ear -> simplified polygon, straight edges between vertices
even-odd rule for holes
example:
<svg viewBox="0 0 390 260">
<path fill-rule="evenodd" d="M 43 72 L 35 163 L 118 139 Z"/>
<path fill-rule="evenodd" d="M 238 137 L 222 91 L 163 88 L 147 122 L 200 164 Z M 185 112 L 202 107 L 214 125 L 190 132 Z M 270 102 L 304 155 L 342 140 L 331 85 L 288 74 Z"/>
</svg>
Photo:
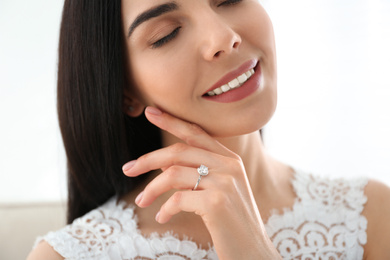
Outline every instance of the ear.
<svg viewBox="0 0 390 260">
<path fill-rule="evenodd" d="M 145 105 L 139 100 L 133 97 L 131 97 L 125 94 L 123 104 L 123 109 L 124 113 L 131 117 L 136 117 L 140 116 L 143 112 L 145 108 Z"/>
</svg>

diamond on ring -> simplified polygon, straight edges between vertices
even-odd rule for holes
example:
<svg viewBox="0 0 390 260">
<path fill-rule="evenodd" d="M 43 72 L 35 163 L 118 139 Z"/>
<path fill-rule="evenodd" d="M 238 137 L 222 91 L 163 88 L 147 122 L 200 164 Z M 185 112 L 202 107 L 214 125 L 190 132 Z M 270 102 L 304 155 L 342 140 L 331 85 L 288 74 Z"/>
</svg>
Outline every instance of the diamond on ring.
<svg viewBox="0 0 390 260">
<path fill-rule="evenodd" d="M 208 167 L 207 167 L 203 165 L 201 165 L 197 170 L 199 174 L 199 175 L 204 176 L 208 175 L 209 174 Z"/>
<path fill-rule="evenodd" d="M 198 178 L 197 182 L 192 190 L 195 191 L 197 188 L 201 180 L 202 176 L 205 176 L 209 174 L 208 167 L 207 167 L 203 165 L 201 165 L 197 170 L 199 174 L 199 178 Z"/>
</svg>

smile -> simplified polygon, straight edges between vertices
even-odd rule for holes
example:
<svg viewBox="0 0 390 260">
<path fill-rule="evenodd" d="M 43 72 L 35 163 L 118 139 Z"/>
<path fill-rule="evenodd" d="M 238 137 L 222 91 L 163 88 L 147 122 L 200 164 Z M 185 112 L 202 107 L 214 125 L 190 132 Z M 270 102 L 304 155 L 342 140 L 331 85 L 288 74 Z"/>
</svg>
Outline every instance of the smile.
<svg viewBox="0 0 390 260">
<path fill-rule="evenodd" d="M 222 85 L 222 86 L 208 92 L 207 93 L 208 96 L 216 96 L 234 89 L 238 88 L 244 84 L 248 79 L 252 77 L 255 72 L 254 69 L 250 69 L 250 70 L 242 74 L 236 78 L 232 80 L 226 84 Z"/>
</svg>

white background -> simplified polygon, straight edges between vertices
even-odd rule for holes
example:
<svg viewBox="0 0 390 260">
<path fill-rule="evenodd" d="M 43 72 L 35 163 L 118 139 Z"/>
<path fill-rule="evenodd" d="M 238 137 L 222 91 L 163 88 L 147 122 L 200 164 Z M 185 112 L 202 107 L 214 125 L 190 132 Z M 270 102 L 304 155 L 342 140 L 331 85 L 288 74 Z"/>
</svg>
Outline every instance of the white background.
<svg viewBox="0 0 390 260">
<path fill-rule="evenodd" d="M 390 184 L 390 17 L 390 0 L 345 0 L 341 1 L 331 0 L 265 0 L 275 28 L 277 45 L 279 81 L 279 106 L 265 133 L 266 144 L 273 155 L 285 162 L 321 175 L 329 175 L 342 177 L 367 176 L 378 179 Z"/>
<path fill-rule="evenodd" d="M 317 174 L 343 177 L 368 176 L 390 183 L 390 0 L 263 0 L 274 24 L 277 44 L 279 81 L 278 85 L 279 101 L 277 112 L 265 130 L 265 142 L 271 154 L 284 162 Z M 64 152 L 57 124 L 55 99 L 58 32 L 63 1 L 55 0 L 0 0 L 0 203 L 50 201 L 64 200 L 66 196 Z"/>
</svg>

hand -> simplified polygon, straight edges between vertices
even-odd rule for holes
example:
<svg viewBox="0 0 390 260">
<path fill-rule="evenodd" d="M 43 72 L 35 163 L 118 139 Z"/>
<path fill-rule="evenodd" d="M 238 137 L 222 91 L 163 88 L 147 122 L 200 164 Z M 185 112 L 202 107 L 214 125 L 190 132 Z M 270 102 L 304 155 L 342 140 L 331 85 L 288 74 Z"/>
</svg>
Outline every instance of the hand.
<svg viewBox="0 0 390 260">
<path fill-rule="evenodd" d="M 211 137 L 197 125 L 176 118 L 155 108 L 148 107 L 145 112 L 148 119 L 151 123 L 183 140 L 186 143 L 178 143 L 149 153 L 132 162 L 127 163 L 123 168 L 126 175 L 133 177 L 157 169 L 161 169 L 162 173 L 149 183 L 136 201 L 137 205 L 141 207 L 146 207 L 152 204 L 155 199 L 167 191 L 174 189 L 178 190 L 164 203 L 156 217 L 158 223 L 167 223 L 172 216 L 182 211 L 195 213 L 202 218 L 212 238 L 217 253 L 220 259 L 276 259 L 280 257 L 266 233 L 246 175 L 245 169 L 240 157 Z M 192 191 L 199 176 L 197 169 L 202 164 L 209 168 L 209 174 L 201 179 L 196 191 Z"/>
</svg>

